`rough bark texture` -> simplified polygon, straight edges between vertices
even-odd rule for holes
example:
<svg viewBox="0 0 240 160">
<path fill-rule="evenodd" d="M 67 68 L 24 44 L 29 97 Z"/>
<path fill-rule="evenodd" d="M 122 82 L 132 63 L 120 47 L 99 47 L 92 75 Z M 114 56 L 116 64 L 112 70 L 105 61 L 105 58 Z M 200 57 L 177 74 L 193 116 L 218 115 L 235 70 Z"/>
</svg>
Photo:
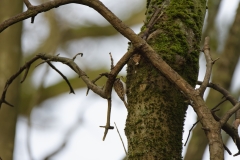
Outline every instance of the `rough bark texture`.
<svg viewBox="0 0 240 160">
<path fill-rule="evenodd" d="M 21 53 L 21 39 L 22 23 L 18 23 L 2 32 L 0 35 L 0 91 L 3 91 L 3 88 L 8 78 L 19 69 Z M 4 160 L 9 160 L 13 159 L 14 140 L 15 136 L 15 130 L 17 115 L 17 107 L 13 108 L 5 105 L 3 105 L 0 111 L 0 157 Z M 22 1 L 17 0 L 13 1 L 5 0 L 1 0 L 0 11 L 0 22 L 2 22 L 8 18 L 22 11 Z M 19 81 L 15 81 L 12 85 L 7 95 L 7 101 L 16 106 L 17 106 L 19 98 L 18 99 L 19 87 Z"/>
<path fill-rule="evenodd" d="M 128 141 L 128 159 L 182 159 L 182 136 L 185 113 L 187 108 L 186 99 L 176 87 L 164 77 L 153 66 L 143 55 L 139 65 L 135 65 L 131 59 L 128 64 L 127 78 L 128 114 L 125 131 Z M 161 12 L 162 16 L 157 22 L 151 31 L 147 41 L 163 58 L 166 62 L 193 86 L 195 85 L 197 78 L 198 70 L 199 45 L 201 38 L 201 33 L 205 11 L 205 0 L 185 0 L 181 1 L 173 0 L 169 1 L 155 0 L 147 0 L 147 18 L 146 22 L 148 22 L 154 12 L 154 6 L 160 7 L 164 3 L 163 11 Z M 141 30 L 145 31 L 145 25 Z"/>
</svg>

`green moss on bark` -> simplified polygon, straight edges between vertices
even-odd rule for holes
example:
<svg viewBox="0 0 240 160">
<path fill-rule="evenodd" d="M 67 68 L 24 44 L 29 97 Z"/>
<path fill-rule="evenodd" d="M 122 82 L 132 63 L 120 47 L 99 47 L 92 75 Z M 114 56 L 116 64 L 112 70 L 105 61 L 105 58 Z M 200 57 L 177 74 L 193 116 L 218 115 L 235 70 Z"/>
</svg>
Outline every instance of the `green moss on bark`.
<svg viewBox="0 0 240 160">
<path fill-rule="evenodd" d="M 128 159 L 181 159 L 182 145 L 182 136 L 185 113 L 188 105 L 184 102 L 185 98 L 180 91 L 176 89 L 175 85 L 171 83 L 158 71 L 154 67 L 143 55 L 140 64 L 136 66 L 131 59 L 128 64 L 127 77 L 128 115 L 125 131 L 128 141 Z M 193 86 L 195 85 L 198 73 L 198 68 L 199 46 L 205 8 L 205 1 L 191 1 L 185 0 L 179 1 L 175 0 L 167 1 L 164 4 L 162 16 L 154 26 L 147 40 L 156 52 L 161 55 L 164 60 L 175 70 Z M 158 6 L 162 4 L 163 0 L 152 0 L 147 3 L 148 8 L 146 15 L 148 22 L 154 11 L 153 6 Z M 143 26 L 141 30 L 145 30 L 145 26 Z"/>
</svg>

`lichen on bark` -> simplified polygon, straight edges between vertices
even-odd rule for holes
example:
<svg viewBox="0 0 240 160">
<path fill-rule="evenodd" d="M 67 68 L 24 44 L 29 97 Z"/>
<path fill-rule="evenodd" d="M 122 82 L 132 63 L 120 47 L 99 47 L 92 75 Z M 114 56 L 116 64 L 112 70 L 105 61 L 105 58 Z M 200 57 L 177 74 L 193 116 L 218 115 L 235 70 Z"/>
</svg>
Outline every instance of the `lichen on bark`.
<svg viewBox="0 0 240 160">
<path fill-rule="evenodd" d="M 125 131 L 128 141 L 128 159 L 181 159 L 182 147 L 182 136 L 185 114 L 187 107 L 186 99 L 182 93 L 158 71 L 154 67 L 143 54 L 138 66 L 130 59 L 127 70 L 127 86 L 128 108 L 128 114 Z M 190 0 L 184 0 L 180 1 L 174 0 L 147 0 L 146 23 L 150 20 L 157 7 L 162 7 L 161 16 L 150 31 L 147 41 L 157 53 L 161 55 L 164 60 L 186 80 L 193 86 L 195 85 L 198 73 L 198 61 L 202 28 L 205 12 L 205 1 Z M 142 26 L 142 31 L 146 30 L 146 26 Z"/>
</svg>

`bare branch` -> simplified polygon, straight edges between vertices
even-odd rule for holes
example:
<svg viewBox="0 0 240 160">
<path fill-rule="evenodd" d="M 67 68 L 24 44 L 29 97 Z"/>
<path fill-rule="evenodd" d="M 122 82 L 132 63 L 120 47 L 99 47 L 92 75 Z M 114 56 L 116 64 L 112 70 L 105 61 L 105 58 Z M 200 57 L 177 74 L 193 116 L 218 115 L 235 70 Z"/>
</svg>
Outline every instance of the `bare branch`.
<svg viewBox="0 0 240 160">
<path fill-rule="evenodd" d="M 29 0 L 23 0 L 24 4 L 28 7 L 26 8 L 30 8 L 33 7 L 31 3 L 30 4 Z"/>
<path fill-rule="evenodd" d="M 110 122 L 111 110 L 111 99 L 107 99 L 108 103 L 107 117 L 107 121 L 105 126 L 101 126 L 99 127 L 105 128 L 103 139 L 104 142 L 105 139 L 109 129 L 114 129 L 114 127 L 112 126 L 110 126 Z"/>
<path fill-rule="evenodd" d="M 211 58 L 210 54 L 209 39 L 210 41 L 209 37 L 206 37 L 205 40 L 204 45 L 204 49 L 203 49 L 206 61 L 206 71 L 205 76 L 203 82 L 199 88 L 198 90 L 200 95 L 203 96 L 204 93 L 206 89 L 210 79 L 211 75 L 213 62 Z"/>
<path fill-rule="evenodd" d="M 79 54 L 82 58 L 83 54 L 84 53 L 78 53 L 72 58 L 73 62 Z"/>
<path fill-rule="evenodd" d="M 12 76 L 10 78 L 6 83 L 0 100 L 0 109 L 3 102 L 4 103 L 10 106 L 14 106 L 5 100 L 6 94 L 7 91 L 9 86 L 13 81 L 17 77 L 25 70 L 26 70 L 24 77 L 22 81 L 26 78 L 28 71 L 32 63 L 39 59 L 45 60 L 43 61 L 46 62 L 62 76 L 67 82 L 70 88 L 70 93 L 74 93 L 73 89 L 65 76 L 52 65 L 51 66 L 50 61 L 61 62 L 67 65 L 79 75 L 88 87 L 89 88 L 94 92 L 100 96 L 106 99 L 106 97 L 107 97 L 102 89 L 98 87 L 93 83 L 91 82 L 85 73 L 86 72 L 83 72 L 73 60 L 68 58 L 50 55 L 49 55 L 42 53 L 38 53 L 34 58 L 27 62 L 26 62 L 24 66 L 19 69 L 19 71 Z"/>
<path fill-rule="evenodd" d="M 56 8 L 62 5 L 68 4 L 71 3 L 78 3 L 81 1 L 79 0 L 56 0 L 43 3 L 40 5 L 36 6 L 32 6 L 28 0 L 24 0 L 25 5 L 28 7 L 28 10 L 22 13 L 16 15 L 6 20 L 0 24 L 0 33 L 8 27 L 16 23 L 24 20 L 31 17 L 34 17 L 38 14 L 42 12 L 45 12 L 53 8 Z M 32 24 L 33 22 L 33 18 L 32 19 Z"/>
<path fill-rule="evenodd" d="M 71 85 L 66 76 L 63 75 L 51 62 L 47 62 L 52 69 L 53 69 L 61 75 L 68 85 L 70 89 L 70 93 L 71 93 L 75 94 L 74 90 Z"/>
<path fill-rule="evenodd" d="M 237 105 L 235 104 L 239 102 L 225 89 L 224 88 L 217 84 L 212 83 L 208 83 L 207 86 L 212 88 L 217 91 L 218 91 L 225 97 L 226 97 L 227 100 L 231 102 L 232 105 Z M 203 83 L 201 81 L 197 81 L 197 84 L 201 85 Z"/>
<path fill-rule="evenodd" d="M 112 57 L 111 52 L 108 54 L 110 55 L 111 65 L 111 71 L 114 67 L 114 61 Z"/>
<path fill-rule="evenodd" d="M 225 113 L 223 117 L 222 117 L 220 121 L 221 125 L 224 125 L 234 113 L 240 109 L 240 102 L 238 102 L 234 107 L 227 111 L 227 113 Z"/>
<path fill-rule="evenodd" d="M 192 130 L 199 121 L 198 119 L 192 126 L 190 130 L 189 131 L 188 136 L 184 145 L 185 147 L 187 143 L 190 136 L 190 134 Z"/>
<path fill-rule="evenodd" d="M 225 144 L 223 144 L 224 148 L 229 154 L 230 155 L 232 155 L 231 151 L 229 150 Z"/>
<path fill-rule="evenodd" d="M 128 52 L 123 55 L 123 56 L 117 63 L 108 75 L 108 79 L 105 86 L 105 90 L 104 90 L 106 94 L 106 95 L 110 96 L 111 94 L 113 85 L 115 81 L 115 79 L 118 74 L 121 70 L 126 64 L 130 58 L 136 51 L 135 49 L 131 48 Z"/>
<path fill-rule="evenodd" d="M 107 73 L 103 73 L 98 76 L 98 77 L 91 81 L 94 85 L 96 81 L 97 82 L 100 78 L 104 76 L 107 77 L 108 77 L 108 73 L 106 72 Z M 87 88 L 86 97 L 88 95 L 90 88 Z"/>
<path fill-rule="evenodd" d="M 83 72 L 73 60 L 74 59 L 68 59 L 70 58 L 56 56 L 44 54 L 45 53 L 40 53 L 35 56 L 42 58 L 41 59 L 48 61 L 49 60 L 51 61 L 60 62 L 67 65 L 78 74 L 88 87 L 94 92 L 100 96 L 106 99 L 106 96 L 102 89 L 97 86 L 90 81 L 85 72 Z"/>
<path fill-rule="evenodd" d="M 220 86 L 216 84 L 210 83 L 208 83 L 207 86 L 212 88 L 218 91 L 223 94 L 224 97 L 234 105 L 233 109 L 232 107 L 227 113 L 226 112 L 220 121 L 221 125 L 224 125 L 233 114 L 237 112 L 240 108 L 240 102 L 239 102 L 232 96 L 230 94 L 227 90 Z M 199 81 L 196 83 L 201 84 L 203 83 Z"/>
<path fill-rule="evenodd" d="M 126 155 L 127 155 L 127 152 L 123 141 L 119 131 L 115 122 L 114 123 L 116 128 L 121 141 Z"/>
<path fill-rule="evenodd" d="M 226 123 L 222 125 L 222 129 L 231 137 L 233 141 L 236 145 L 239 151 L 233 156 L 237 156 L 238 154 L 239 152 L 240 154 L 240 138 L 238 134 L 238 130 L 233 128 L 232 126 L 227 123 Z M 212 114 L 214 118 L 216 121 L 220 121 L 220 118 L 212 112 Z"/>
<path fill-rule="evenodd" d="M 226 101 L 227 101 L 227 98 L 225 98 L 220 102 L 216 105 L 216 106 L 211 109 L 212 111 L 216 111 L 216 110 L 220 105 Z"/>
<path fill-rule="evenodd" d="M 34 62 L 38 59 L 40 58 L 38 57 L 34 57 L 33 59 L 28 62 L 24 63 L 26 64 L 20 68 L 18 72 L 11 76 L 7 81 L 4 88 L 0 101 L 0 109 L 3 102 L 4 103 L 8 105 L 13 107 L 13 105 L 7 102 L 5 99 L 8 88 L 13 81 L 21 74 L 24 70 L 29 68 L 33 62 Z M 24 77 L 26 77 L 27 73 L 26 72 Z M 22 80 L 23 81 L 25 78 Z"/>
</svg>

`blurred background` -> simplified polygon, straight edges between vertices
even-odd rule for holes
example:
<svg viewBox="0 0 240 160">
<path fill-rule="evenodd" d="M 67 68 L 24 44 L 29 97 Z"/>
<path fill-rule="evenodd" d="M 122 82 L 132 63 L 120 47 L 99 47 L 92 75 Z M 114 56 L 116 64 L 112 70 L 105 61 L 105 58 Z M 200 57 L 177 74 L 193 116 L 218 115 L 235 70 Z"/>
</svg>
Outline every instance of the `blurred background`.
<svg viewBox="0 0 240 160">
<path fill-rule="evenodd" d="M 14 109 L 4 105 L 0 112 L 0 125 L 13 124 L 12 133 L 6 133 L 0 128 L 0 132 L 12 136 L 16 128 L 14 156 L 13 160 L 63 160 L 67 159 L 76 160 L 82 159 L 87 160 L 121 160 L 126 156 L 116 129 L 109 131 L 105 141 L 102 141 L 104 129 L 98 127 L 106 124 L 107 101 L 91 92 L 86 96 L 87 87 L 73 71 L 63 64 L 53 63 L 70 81 L 76 94 L 69 94 L 69 87 L 59 74 L 44 64 L 34 68 L 39 63 L 35 63 L 30 69 L 27 79 L 22 84 L 15 82 L 8 92 L 7 97 L 8 102 L 16 104 Z M 103 18 L 95 11 L 88 7 L 74 4 L 70 4 L 36 15 L 34 24 L 28 19 L 7 29 L 0 34 L 0 45 L 1 59 L 0 74 L 7 69 L 9 73 L 5 80 L 0 79 L 0 89 L 2 90 L 7 78 L 17 71 L 19 67 L 38 53 L 44 53 L 72 58 L 78 53 L 83 53 L 83 57 L 77 57 L 75 61 L 87 74 L 92 80 L 101 73 L 109 71 L 111 62 L 109 55 L 111 51 L 115 64 L 127 50 L 128 40 L 122 36 Z M 239 98 L 240 88 L 240 83 L 239 79 L 240 71 L 239 57 L 240 53 L 240 15 L 239 0 L 209 0 L 203 33 L 204 38 L 207 34 L 211 39 L 211 52 L 213 59 L 220 57 L 213 69 L 212 82 L 219 84 L 230 91 L 235 98 Z M 108 8 L 138 34 L 143 23 L 146 1 L 142 0 L 101 0 Z M 209 159 L 207 140 L 199 124 L 191 133 L 191 138 L 183 149 L 184 160 L 201 159 L 205 160 Z M 127 148 L 127 142 L 124 131 L 127 112 L 124 105 L 113 91 L 113 103 L 111 119 L 111 125 L 116 124 Z M 7 9 L 7 2 L 3 2 L 0 8 L 0 22 L 27 9 L 20 1 L 14 10 L 10 4 Z M 186 118 L 183 141 L 185 143 L 190 128 L 196 120 L 196 113 L 189 106 Z M 221 95 L 213 90 L 208 90 L 205 95 L 207 105 L 211 108 L 221 101 Z M 223 132 L 223 137 L 226 145 L 234 155 L 238 151 L 232 140 Z M 200 66 L 199 80 L 203 80 L 205 69 L 205 58 L 201 53 L 199 62 Z M 230 103 L 225 102 L 218 113 L 219 116 L 231 107 Z M 235 160 L 240 157 L 234 157 L 225 152 L 225 160 Z M 47 1 L 43 0 L 31 0 L 32 5 L 38 5 Z M 97 84 L 103 86 L 106 80 L 102 78 Z M 126 76 L 126 68 L 124 68 L 119 76 Z M 7 52 L 5 64 L 2 57 Z M 20 99 L 13 98 L 20 94 Z"/>
</svg>

